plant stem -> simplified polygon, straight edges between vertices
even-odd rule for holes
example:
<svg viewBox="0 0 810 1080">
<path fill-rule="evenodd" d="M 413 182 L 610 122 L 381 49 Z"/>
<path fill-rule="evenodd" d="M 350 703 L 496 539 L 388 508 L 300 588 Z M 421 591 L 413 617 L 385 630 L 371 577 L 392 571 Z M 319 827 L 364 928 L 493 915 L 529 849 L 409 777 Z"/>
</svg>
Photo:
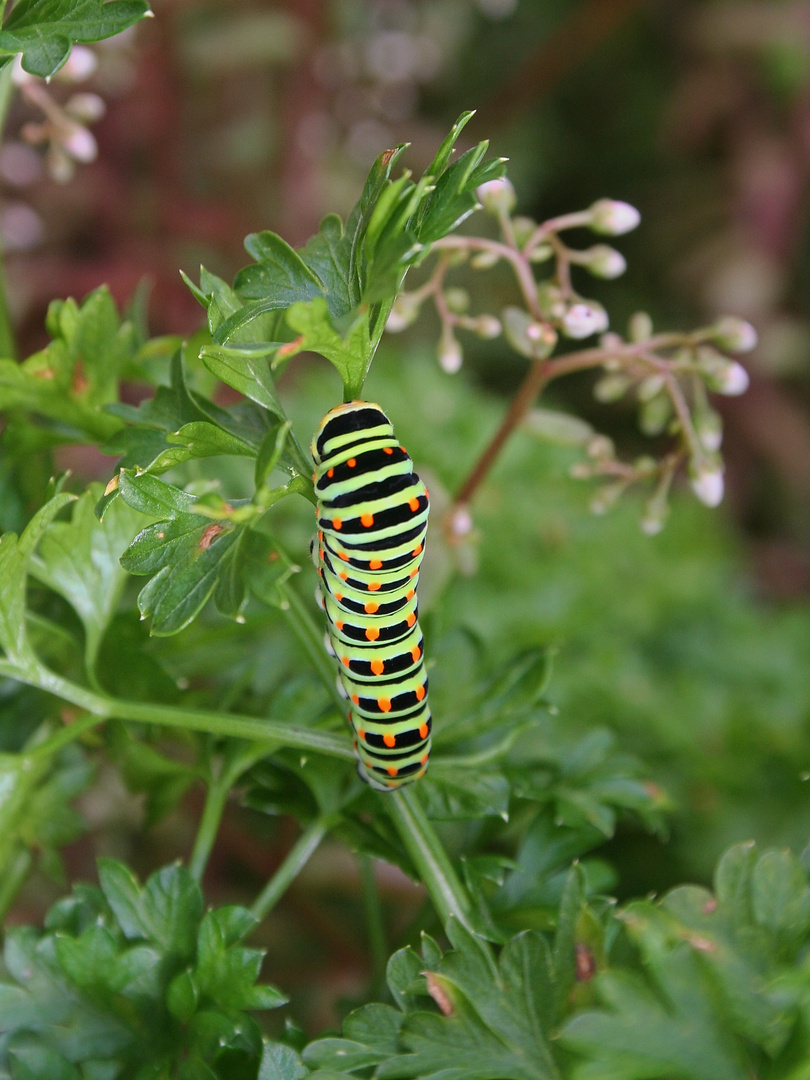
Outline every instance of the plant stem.
<svg viewBox="0 0 810 1080">
<path fill-rule="evenodd" d="M 0 885 L 0 924 L 2 924 L 18 893 L 24 883 L 33 863 L 33 857 L 28 847 L 20 846 L 16 852 L 8 861 Z"/>
<path fill-rule="evenodd" d="M 367 931 L 371 956 L 373 980 L 375 984 L 384 976 L 388 955 L 382 910 L 371 858 L 362 853 L 359 857 Z"/>
<path fill-rule="evenodd" d="M 308 861 L 333 823 L 332 815 L 323 815 L 311 823 L 305 830 L 252 905 L 251 911 L 259 920 L 263 920 L 277 903 Z"/>
<path fill-rule="evenodd" d="M 0 661 L 0 674 L 46 691 L 91 713 L 98 723 L 113 718 L 210 733 L 216 736 L 238 738 L 315 751 L 346 760 L 355 760 L 347 739 L 333 734 L 313 729 L 299 728 L 279 721 L 219 712 L 185 709 L 180 707 L 137 702 L 100 695 L 59 676 L 40 664 L 23 668 L 7 661 Z M 73 738 L 95 726 L 88 721 L 81 725 Z M 69 734 L 75 732 L 77 725 L 67 729 L 59 745 L 70 741 Z"/>
<path fill-rule="evenodd" d="M 664 361 L 650 355 L 655 349 L 670 348 L 686 344 L 690 340 L 685 334 L 659 334 L 643 342 L 623 343 L 608 348 L 598 347 L 576 351 L 554 359 L 535 359 L 512 401 L 499 427 L 477 461 L 455 497 L 447 519 L 452 518 L 453 510 L 469 503 L 498 456 L 504 444 L 529 411 L 537 397 L 549 382 L 564 375 L 601 366 L 610 359 L 632 359 L 641 360 L 663 373 L 672 397 L 674 385 L 677 394 L 677 386 Z M 688 439 L 692 429 L 687 412 L 685 433 Z M 678 411 L 682 424 L 685 418 Z"/>
<path fill-rule="evenodd" d="M 16 341 L 8 305 L 4 260 L 2 251 L 0 247 L 0 357 L 14 359 L 17 355 Z M 13 64 L 8 62 L 0 72 L 0 136 L 3 130 L 13 92 L 12 74 Z M 5 2 L 0 9 L 0 20 L 5 6 Z"/>
<path fill-rule="evenodd" d="M 281 586 L 288 606 L 280 608 L 286 620 L 306 652 L 316 671 L 329 691 L 341 715 L 345 717 L 346 703 L 339 693 L 337 687 L 337 668 L 325 651 L 323 640 L 323 631 L 316 626 L 309 611 L 293 586 Z"/>
<path fill-rule="evenodd" d="M 236 758 L 223 766 L 219 775 L 212 778 L 208 786 L 205 804 L 194 846 L 189 861 L 189 871 L 197 882 L 201 881 L 216 838 L 229 793 L 239 778 L 257 761 L 272 751 L 266 743 L 243 748 Z"/>
<path fill-rule="evenodd" d="M 442 925 L 453 915 L 468 929 L 474 932 L 471 916 L 472 903 L 431 823 L 425 814 L 416 791 L 409 787 L 395 791 L 386 797 L 386 804 L 393 822 L 427 889 Z"/>
</svg>

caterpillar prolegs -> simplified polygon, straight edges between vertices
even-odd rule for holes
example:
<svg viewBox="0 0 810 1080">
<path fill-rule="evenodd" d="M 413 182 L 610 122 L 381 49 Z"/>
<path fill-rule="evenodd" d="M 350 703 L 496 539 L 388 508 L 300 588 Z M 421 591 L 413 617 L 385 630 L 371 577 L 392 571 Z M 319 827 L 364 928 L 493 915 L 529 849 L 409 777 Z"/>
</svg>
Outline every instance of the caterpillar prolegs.
<svg viewBox="0 0 810 1080">
<path fill-rule="evenodd" d="M 416 592 L 427 527 L 428 492 L 413 470 L 413 462 L 395 437 L 392 425 L 378 404 L 355 400 L 332 409 L 325 415 L 310 445 L 316 468 L 314 478 L 317 501 L 317 559 L 321 598 L 327 621 L 328 640 L 338 661 L 339 678 L 350 702 L 349 718 L 354 731 L 359 775 L 375 789 L 387 791 L 422 777 L 427 767 L 431 738 L 431 721 Z"/>
</svg>

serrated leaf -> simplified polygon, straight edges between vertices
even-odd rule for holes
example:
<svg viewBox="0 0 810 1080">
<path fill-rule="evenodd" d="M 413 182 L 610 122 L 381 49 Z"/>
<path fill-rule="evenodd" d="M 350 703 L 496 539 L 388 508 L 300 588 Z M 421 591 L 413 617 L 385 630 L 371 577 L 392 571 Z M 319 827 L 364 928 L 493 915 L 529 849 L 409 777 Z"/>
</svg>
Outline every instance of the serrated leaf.
<svg viewBox="0 0 810 1080">
<path fill-rule="evenodd" d="M 264 1047 L 257 1080 L 304 1080 L 309 1075 L 309 1071 L 301 1062 L 299 1055 L 290 1047 L 280 1043 L 266 1042 Z"/>
<path fill-rule="evenodd" d="M 247 236 L 243 245 L 258 265 L 246 267 L 235 276 L 234 290 L 243 299 L 260 299 L 268 295 L 276 298 L 281 302 L 279 306 L 286 307 L 299 301 L 307 301 L 323 294 L 323 283 L 295 250 L 276 233 L 265 231 Z"/>
<path fill-rule="evenodd" d="M 62 493 L 56 495 L 36 513 L 18 539 L 13 533 L 7 533 L 0 537 L 0 643 L 8 659 L 23 664 L 33 662 L 33 656 L 26 636 L 25 617 L 25 594 L 28 563 L 35 549 L 56 515 L 76 497 L 71 494 Z"/>
<path fill-rule="evenodd" d="M 328 359 L 340 373 L 347 399 L 354 398 L 360 394 L 371 358 L 371 345 L 368 318 L 363 312 L 355 318 L 343 334 L 338 332 L 332 324 L 326 301 L 320 298 L 306 304 L 295 304 L 287 312 L 286 318 L 289 325 L 299 336 L 295 343 L 296 351 L 314 351 Z"/>
<path fill-rule="evenodd" d="M 111 508 L 102 525 L 96 518 L 94 509 L 101 492 L 101 485 L 94 484 L 89 487 L 74 505 L 71 522 L 53 522 L 40 543 L 39 554 L 32 559 L 31 568 L 36 577 L 66 599 L 80 617 L 85 631 L 85 656 L 88 669 L 92 667 L 103 635 L 115 611 L 126 574 L 118 561 L 140 525 L 140 516 L 121 501 Z"/>
<path fill-rule="evenodd" d="M 285 417 L 264 358 L 276 350 L 279 343 L 270 343 L 257 354 L 255 348 L 213 344 L 204 346 L 201 350 L 200 357 L 208 369 L 221 380 L 281 419 Z"/>
<path fill-rule="evenodd" d="M 425 810 L 430 818 L 442 820 L 468 820 L 491 816 L 508 819 L 510 784 L 504 775 L 494 770 L 487 771 L 480 769 L 473 774 L 453 764 L 444 765 L 438 755 L 431 765 L 427 780 L 420 788 Z"/>
<path fill-rule="evenodd" d="M 139 21 L 149 10 L 147 0 L 22 0 L 13 7 L 0 32 L 0 52 L 13 54 L 22 52 L 22 65 L 25 71 L 43 78 L 50 78 L 67 61 L 73 42 L 96 42 L 116 35 Z"/>
</svg>

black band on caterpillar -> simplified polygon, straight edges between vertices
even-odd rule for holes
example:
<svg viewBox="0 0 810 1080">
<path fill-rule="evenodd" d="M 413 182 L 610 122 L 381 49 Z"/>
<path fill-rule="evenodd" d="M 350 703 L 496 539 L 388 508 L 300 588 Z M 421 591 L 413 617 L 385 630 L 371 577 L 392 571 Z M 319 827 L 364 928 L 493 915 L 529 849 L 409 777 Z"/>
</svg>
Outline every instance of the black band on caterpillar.
<svg viewBox="0 0 810 1080">
<path fill-rule="evenodd" d="M 377 790 L 389 791 L 421 777 L 427 768 L 431 739 L 431 716 L 427 701 L 427 678 L 424 668 L 423 641 L 418 622 L 416 589 L 427 527 L 428 492 L 413 470 L 411 459 L 395 438 L 391 423 L 377 404 L 355 401 L 335 407 L 323 419 L 310 445 L 317 470 L 313 478 L 318 499 L 317 565 L 329 640 L 337 658 L 341 681 L 350 704 L 349 719 L 354 730 L 359 776 Z"/>
</svg>

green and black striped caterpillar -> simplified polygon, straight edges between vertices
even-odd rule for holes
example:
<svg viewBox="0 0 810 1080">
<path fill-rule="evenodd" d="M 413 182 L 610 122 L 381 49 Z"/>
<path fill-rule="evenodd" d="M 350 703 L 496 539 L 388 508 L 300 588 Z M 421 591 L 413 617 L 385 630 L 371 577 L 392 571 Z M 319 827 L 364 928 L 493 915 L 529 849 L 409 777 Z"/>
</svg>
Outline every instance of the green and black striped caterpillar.
<svg viewBox="0 0 810 1080">
<path fill-rule="evenodd" d="M 425 775 L 430 749 L 431 718 L 427 696 L 428 682 L 424 667 L 422 634 L 419 628 L 416 591 L 427 526 L 428 492 L 413 470 L 412 461 L 395 436 L 391 423 L 377 404 L 355 400 L 327 412 L 310 444 L 317 471 L 313 476 L 318 503 L 317 563 L 320 580 L 320 599 L 327 618 L 327 643 L 339 662 L 339 681 L 351 704 L 349 718 L 354 731 L 359 775 L 374 788 L 386 792 Z"/>
</svg>

